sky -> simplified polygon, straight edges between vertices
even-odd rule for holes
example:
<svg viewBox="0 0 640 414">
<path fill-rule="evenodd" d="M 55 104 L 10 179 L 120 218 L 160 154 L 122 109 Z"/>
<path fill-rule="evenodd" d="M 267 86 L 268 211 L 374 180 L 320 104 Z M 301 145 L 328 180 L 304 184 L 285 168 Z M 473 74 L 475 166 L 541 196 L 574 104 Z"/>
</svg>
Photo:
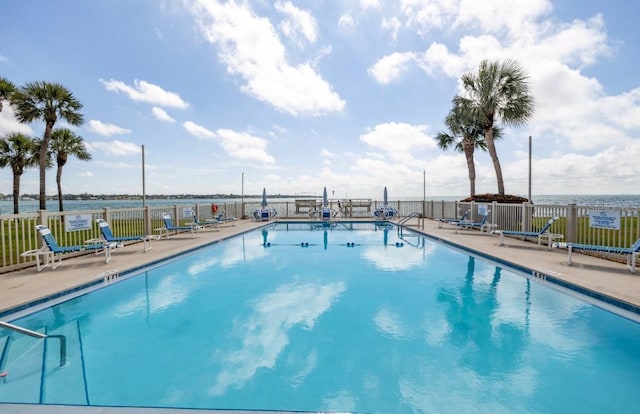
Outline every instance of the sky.
<svg viewBox="0 0 640 414">
<path fill-rule="evenodd" d="M 468 171 L 463 154 L 440 150 L 434 137 L 445 128 L 443 122 L 459 89 L 461 75 L 476 72 L 480 61 L 516 60 L 526 71 L 536 110 L 530 122 L 517 128 L 506 128 L 496 147 L 503 171 L 506 193 L 527 196 L 529 181 L 529 136 L 532 140 L 532 194 L 637 194 L 640 172 L 640 28 L 635 19 L 640 13 L 640 2 L 581 0 L 481 0 L 183 0 L 57 0 L 0 0 L 0 74 L 19 86 L 35 80 L 62 83 L 83 105 L 84 125 L 75 127 L 58 120 L 55 127 L 68 127 L 82 137 L 93 159 L 89 162 L 70 158 L 62 173 L 63 193 L 143 194 L 142 145 L 144 149 L 145 194 L 262 194 L 320 195 L 325 186 L 332 198 L 381 198 L 385 185 L 391 198 L 469 195 Z M 495 172 L 487 152 L 476 152 L 476 193 L 497 193 Z M 7 104 L 0 114 L 0 136 L 16 131 L 42 138 L 45 123 L 20 124 Z M 22 175 L 21 193 L 39 193 L 37 167 Z M 12 194 L 11 169 L 0 169 L 0 193 Z M 56 195 L 55 167 L 47 172 L 47 194 Z"/>
</svg>

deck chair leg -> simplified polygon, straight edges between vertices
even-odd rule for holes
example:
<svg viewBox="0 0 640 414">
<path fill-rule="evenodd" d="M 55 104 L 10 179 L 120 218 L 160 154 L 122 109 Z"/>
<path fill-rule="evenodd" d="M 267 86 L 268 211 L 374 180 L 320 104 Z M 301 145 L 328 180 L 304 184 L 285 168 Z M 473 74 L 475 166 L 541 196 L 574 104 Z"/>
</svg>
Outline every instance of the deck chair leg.
<svg viewBox="0 0 640 414">
<path fill-rule="evenodd" d="M 627 266 L 629 270 L 632 274 L 636 272 L 636 265 L 637 253 L 634 252 L 628 255 L 627 256 Z"/>
<path fill-rule="evenodd" d="M 51 269 L 54 270 L 62 264 L 62 254 L 58 254 L 58 260 L 56 260 L 56 254 L 51 254 L 50 256 L 51 264 Z"/>
<path fill-rule="evenodd" d="M 572 245 L 568 245 L 568 265 L 572 265 Z"/>
<path fill-rule="evenodd" d="M 110 245 L 106 245 L 105 247 L 104 245 L 105 263 L 109 263 L 111 259 L 111 247 Z"/>
</svg>

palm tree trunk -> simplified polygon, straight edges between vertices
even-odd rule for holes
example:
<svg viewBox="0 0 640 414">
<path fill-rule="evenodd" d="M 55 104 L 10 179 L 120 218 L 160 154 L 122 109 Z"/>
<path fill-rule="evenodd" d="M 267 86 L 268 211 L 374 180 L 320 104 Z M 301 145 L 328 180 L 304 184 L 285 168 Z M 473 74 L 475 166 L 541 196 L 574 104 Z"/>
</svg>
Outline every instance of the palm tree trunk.
<svg viewBox="0 0 640 414">
<path fill-rule="evenodd" d="M 13 202 L 14 214 L 19 214 L 19 206 L 20 184 L 20 175 L 14 173 L 13 178 Z"/>
<path fill-rule="evenodd" d="M 49 146 L 49 141 L 53 130 L 54 122 L 47 121 L 40 150 L 40 154 L 39 161 L 40 165 L 39 178 L 39 210 L 46 210 L 46 178 L 47 158 Z"/>
<path fill-rule="evenodd" d="M 57 187 L 58 191 L 59 211 L 62 212 L 63 210 L 63 197 L 61 185 L 61 181 L 62 167 L 59 166 L 57 169 L 56 178 Z"/>
<path fill-rule="evenodd" d="M 493 127 L 491 124 L 485 131 L 485 140 L 487 145 L 487 149 L 489 153 L 493 163 L 496 175 L 497 182 L 498 186 L 498 195 L 505 195 L 504 185 L 500 162 L 499 161 L 496 150 L 493 137 Z"/>
<path fill-rule="evenodd" d="M 470 196 L 475 196 L 475 182 L 476 176 L 474 158 L 474 143 L 470 140 L 465 137 L 463 140 L 463 149 L 465 156 L 468 168 L 468 173 L 470 185 Z"/>
</svg>

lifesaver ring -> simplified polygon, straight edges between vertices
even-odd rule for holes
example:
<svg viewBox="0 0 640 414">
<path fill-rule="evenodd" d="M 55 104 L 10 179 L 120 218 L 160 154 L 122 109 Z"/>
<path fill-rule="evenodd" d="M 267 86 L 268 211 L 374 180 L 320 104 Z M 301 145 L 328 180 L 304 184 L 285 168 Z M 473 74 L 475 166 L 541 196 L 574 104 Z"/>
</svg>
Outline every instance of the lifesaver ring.
<svg viewBox="0 0 640 414">
<path fill-rule="evenodd" d="M 215 215 L 218 211 L 218 205 L 214 203 L 213 203 L 211 207 L 213 215 L 214 213 Z"/>
</svg>

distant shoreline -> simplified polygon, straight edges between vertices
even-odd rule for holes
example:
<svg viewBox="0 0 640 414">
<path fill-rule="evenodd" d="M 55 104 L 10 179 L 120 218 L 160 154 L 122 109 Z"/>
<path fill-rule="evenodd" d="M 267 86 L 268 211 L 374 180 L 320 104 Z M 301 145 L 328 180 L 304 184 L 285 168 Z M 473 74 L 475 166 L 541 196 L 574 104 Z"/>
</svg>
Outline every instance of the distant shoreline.
<svg viewBox="0 0 640 414">
<path fill-rule="evenodd" d="M 575 204 L 579 206 L 610 207 L 640 208 L 640 194 L 636 195 L 533 195 L 533 203 L 539 205 L 562 205 Z M 252 195 L 236 196 L 230 195 L 198 196 L 194 198 L 186 198 L 186 195 L 174 196 L 157 196 L 147 196 L 144 204 L 150 206 L 188 205 L 216 203 L 220 204 L 243 201 L 250 203 L 259 203 L 262 195 Z M 113 198 L 105 199 L 93 198 L 83 199 L 86 194 L 82 194 L 80 199 L 64 199 L 64 211 L 76 211 L 93 210 L 107 208 L 115 209 L 144 207 L 142 198 Z M 321 199 L 322 196 L 306 195 L 267 195 L 267 201 L 275 203 L 293 202 L 297 199 Z M 39 202 L 37 199 L 19 200 L 20 213 L 33 213 L 39 211 Z M 13 214 L 13 199 L 0 200 L 0 214 Z M 427 196 L 426 201 L 442 201 L 449 202 L 462 200 L 465 196 Z M 389 204 L 398 201 L 410 201 L 419 202 L 423 200 L 423 196 L 413 197 L 389 197 Z M 58 212 L 58 199 L 47 199 L 47 211 Z M 382 203 L 382 197 L 372 197 L 371 200 L 377 203 Z M 345 197 L 329 197 L 330 201 L 345 200 Z M 350 199 L 361 199 L 365 197 L 354 197 Z"/>
</svg>

